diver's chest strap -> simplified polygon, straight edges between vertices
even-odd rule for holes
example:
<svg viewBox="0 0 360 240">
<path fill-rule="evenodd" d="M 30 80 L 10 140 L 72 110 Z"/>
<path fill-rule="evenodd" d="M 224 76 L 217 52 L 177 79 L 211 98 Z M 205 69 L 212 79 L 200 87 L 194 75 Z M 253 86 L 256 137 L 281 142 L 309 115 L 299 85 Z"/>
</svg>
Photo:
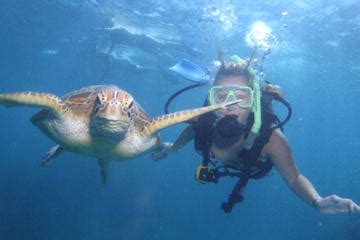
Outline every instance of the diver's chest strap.
<svg viewBox="0 0 360 240">
<path fill-rule="evenodd" d="M 244 167 L 240 171 L 239 178 L 232 191 L 227 201 L 222 203 L 221 208 L 226 213 L 230 213 L 235 204 L 244 200 L 242 193 L 248 182 L 250 178 L 257 179 L 262 178 L 272 169 L 273 165 L 270 160 L 262 161 L 259 160 L 261 152 L 263 148 L 268 142 L 272 133 L 272 129 L 269 127 L 265 128 L 262 128 L 260 132 L 260 136 L 256 139 L 254 144 L 250 150 L 244 149 L 239 153 L 239 158 L 244 160 Z"/>
<path fill-rule="evenodd" d="M 225 165 L 225 172 L 220 172 L 217 167 L 214 169 L 215 175 L 213 180 L 211 181 L 217 183 L 219 178 L 226 176 L 237 177 L 239 178 L 232 191 L 227 201 L 222 203 L 221 208 L 227 213 L 231 212 L 234 205 L 239 202 L 243 201 L 242 192 L 250 178 L 257 179 L 263 177 L 272 169 L 273 165 L 270 160 L 263 161 L 259 160 L 263 148 L 268 142 L 273 130 L 272 125 L 276 120 L 276 116 L 273 114 L 268 112 L 267 114 L 263 114 L 264 119 L 260 131 L 259 135 L 250 149 L 244 149 L 240 151 L 239 158 L 244 160 L 244 164 L 242 168 L 236 170 L 236 173 L 228 171 Z M 197 148 L 199 152 L 203 155 L 202 165 L 207 168 L 210 162 L 215 166 L 211 160 L 210 151 L 211 139 L 208 137 L 211 136 L 211 132 L 207 131 L 205 135 L 200 135 L 203 137 L 194 142 L 196 147 L 198 143 L 203 143 L 201 148 Z M 197 134 L 202 133 L 198 128 Z M 199 141 L 200 140 L 205 141 L 203 142 Z"/>
</svg>

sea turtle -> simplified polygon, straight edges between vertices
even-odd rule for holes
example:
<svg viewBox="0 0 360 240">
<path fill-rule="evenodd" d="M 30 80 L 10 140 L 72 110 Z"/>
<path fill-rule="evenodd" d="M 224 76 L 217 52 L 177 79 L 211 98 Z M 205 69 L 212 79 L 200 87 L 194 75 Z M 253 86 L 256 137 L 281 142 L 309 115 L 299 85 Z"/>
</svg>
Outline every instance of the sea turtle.
<svg viewBox="0 0 360 240">
<path fill-rule="evenodd" d="M 0 94 L 0 105 L 11 106 L 21 106 L 40 107 L 44 109 L 32 116 L 31 121 L 50 138 L 58 144 L 50 150 L 43 160 L 43 166 L 64 150 L 94 157 L 98 159 L 102 180 L 105 184 L 107 176 L 107 168 L 109 160 L 121 161 L 134 158 L 153 150 L 159 150 L 164 146 L 160 141 L 158 131 L 175 124 L 189 120 L 202 114 L 222 108 L 230 104 L 198 108 L 165 115 L 153 119 L 149 117 L 129 93 L 114 85 L 96 85 L 83 88 L 77 91 L 71 92 L 61 98 L 52 94 L 32 92 L 20 92 L 9 94 Z"/>
</svg>

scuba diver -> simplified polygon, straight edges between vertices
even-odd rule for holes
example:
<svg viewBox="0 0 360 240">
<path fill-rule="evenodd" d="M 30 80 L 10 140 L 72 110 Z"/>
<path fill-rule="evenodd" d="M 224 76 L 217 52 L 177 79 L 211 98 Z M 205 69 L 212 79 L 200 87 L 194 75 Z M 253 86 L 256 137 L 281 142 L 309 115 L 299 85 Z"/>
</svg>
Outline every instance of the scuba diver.
<svg viewBox="0 0 360 240">
<path fill-rule="evenodd" d="M 235 100 L 241 100 L 238 104 L 230 106 L 225 109 L 203 115 L 192 121 L 183 131 L 175 142 L 166 144 L 163 149 L 152 156 L 156 161 L 166 157 L 170 153 L 176 152 L 190 141 L 194 140 L 195 149 L 203 158 L 202 162 L 196 170 L 195 177 L 198 182 L 203 183 L 211 182 L 217 183 L 221 177 L 230 176 L 239 178 L 228 198 L 220 207 L 226 213 L 230 213 L 235 204 L 243 200 L 243 190 L 249 180 L 263 177 L 275 166 L 291 190 L 307 203 L 321 213 L 360 213 L 360 207 L 350 199 L 341 198 L 335 195 L 321 197 L 309 180 L 301 173 L 294 160 L 287 139 L 282 130 L 283 125 L 289 120 L 291 113 L 290 105 L 283 97 L 278 87 L 268 83 L 261 84 L 251 65 L 252 57 L 247 62 L 236 56 L 232 57 L 230 61 L 226 61 L 220 56 L 221 63 L 204 105 L 213 105 Z M 272 111 L 271 106 L 271 101 L 278 101 L 284 104 L 290 111 L 285 121 L 280 121 Z M 182 90 L 172 96 L 171 101 Z M 174 66 L 176 71 L 179 66 Z M 170 105 L 168 101 L 166 108 Z M 185 64 L 189 64 L 186 60 Z"/>
</svg>

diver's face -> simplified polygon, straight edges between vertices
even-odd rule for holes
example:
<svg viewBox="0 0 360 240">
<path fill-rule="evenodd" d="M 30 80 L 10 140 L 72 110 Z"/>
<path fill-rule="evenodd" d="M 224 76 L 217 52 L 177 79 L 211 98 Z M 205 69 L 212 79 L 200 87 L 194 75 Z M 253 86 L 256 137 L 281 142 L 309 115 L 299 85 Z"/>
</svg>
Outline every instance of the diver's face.
<svg viewBox="0 0 360 240">
<path fill-rule="evenodd" d="M 223 110 L 219 110 L 215 113 L 220 117 L 223 117 L 227 115 L 237 115 L 240 123 L 245 123 L 251 111 L 251 108 L 242 108 L 238 105 L 236 104 L 230 106 Z M 248 86 L 249 81 L 248 81 L 246 77 L 242 76 L 227 76 L 217 80 L 216 86 Z"/>
</svg>

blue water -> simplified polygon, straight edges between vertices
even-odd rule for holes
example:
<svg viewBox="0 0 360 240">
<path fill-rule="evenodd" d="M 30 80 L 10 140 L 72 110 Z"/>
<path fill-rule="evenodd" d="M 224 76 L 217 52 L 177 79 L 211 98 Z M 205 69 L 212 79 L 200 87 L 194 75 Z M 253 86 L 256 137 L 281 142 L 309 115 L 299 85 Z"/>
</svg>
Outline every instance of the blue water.
<svg viewBox="0 0 360 240">
<path fill-rule="evenodd" d="M 216 59 L 217 50 L 221 48 L 229 55 L 235 53 L 246 59 L 252 51 L 245 41 L 245 36 L 254 21 L 263 21 L 271 28 L 277 39 L 263 68 L 267 79 L 281 86 L 294 111 L 292 119 L 285 129 L 296 161 L 303 174 L 309 178 L 321 195 L 337 194 L 360 203 L 360 164 L 359 141 L 360 57 L 358 47 L 360 36 L 360 8 L 357 0 L 335 1 L 275 1 L 271 4 L 256 0 L 238 1 L 170 1 L 53 0 L 1 1 L 0 14 L 0 91 L 7 92 L 31 90 L 61 95 L 87 85 L 113 83 L 129 91 L 151 116 L 162 115 L 164 102 L 174 91 L 190 84 L 168 72 L 168 68 L 185 57 L 203 66 Z M 102 186 L 96 159 L 65 152 L 46 167 L 40 167 L 41 157 L 55 144 L 30 123 L 29 118 L 37 109 L 22 108 L 0 109 L 1 134 L 0 139 L 0 239 L 146 239 L 150 240 L 173 239 L 242 239 L 251 240 L 274 239 L 300 240 L 304 239 L 329 240 L 336 239 L 360 240 L 360 217 L 353 215 L 320 215 L 291 192 L 275 170 L 262 180 L 250 182 L 246 190 L 244 202 L 236 206 L 231 214 L 224 214 L 218 207 L 232 189 L 235 179 L 225 179 L 216 185 L 212 184 L 200 185 L 194 181 L 193 174 L 201 159 L 190 144 L 181 151 L 160 162 L 153 162 L 149 155 L 123 163 L 111 162 L 108 183 Z M 205 88 L 188 92 L 175 101 L 171 108 L 177 110 L 201 105 L 206 92 Z M 166 141 L 173 141 L 185 124 L 162 131 L 161 137 Z M 112 41 L 114 45 L 111 54 L 106 54 Z"/>
</svg>

